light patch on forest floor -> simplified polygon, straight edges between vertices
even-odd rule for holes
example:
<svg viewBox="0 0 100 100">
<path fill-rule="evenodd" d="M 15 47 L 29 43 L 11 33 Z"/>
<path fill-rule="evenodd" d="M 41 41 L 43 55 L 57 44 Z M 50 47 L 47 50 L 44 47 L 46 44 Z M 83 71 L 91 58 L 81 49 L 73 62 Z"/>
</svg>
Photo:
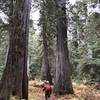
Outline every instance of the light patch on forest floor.
<svg viewBox="0 0 100 100">
<path fill-rule="evenodd" d="M 56 97 L 52 95 L 50 99 L 51 100 L 100 100 L 100 91 L 95 89 L 95 86 L 83 85 L 84 84 L 78 85 L 80 84 L 73 83 L 73 86 L 75 93 L 74 95 L 68 95 L 60 96 Z M 42 83 L 43 85 L 43 82 L 38 80 L 34 81 L 30 81 L 29 84 L 29 100 L 46 100 L 44 98 L 44 94 L 42 90 L 43 89 L 39 87 Z M 34 86 L 35 84 L 35 88 Z"/>
</svg>

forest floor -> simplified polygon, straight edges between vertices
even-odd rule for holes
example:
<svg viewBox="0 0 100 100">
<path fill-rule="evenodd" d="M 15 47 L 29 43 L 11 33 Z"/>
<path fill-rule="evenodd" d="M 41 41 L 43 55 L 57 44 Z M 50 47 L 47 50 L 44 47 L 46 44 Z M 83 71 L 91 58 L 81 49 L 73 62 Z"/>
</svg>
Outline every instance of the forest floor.
<svg viewBox="0 0 100 100">
<path fill-rule="evenodd" d="M 73 95 L 69 95 L 59 96 L 55 97 L 52 93 L 50 100 L 100 100 L 100 90 L 96 90 L 94 85 L 90 85 L 92 86 L 88 85 L 80 84 L 81 85 L 74 83 L 73 82 L 73 86 L 75 94 Z M 43 82 L 38 80 L 34 80 L 36 81 L 30 81 L 29 84 L 29 100 L 45 100 L 44 97 L 44 92 L 43 92 L 41 87 L 40 89 L 40 85 L 44 83 Z"/>
</svg>

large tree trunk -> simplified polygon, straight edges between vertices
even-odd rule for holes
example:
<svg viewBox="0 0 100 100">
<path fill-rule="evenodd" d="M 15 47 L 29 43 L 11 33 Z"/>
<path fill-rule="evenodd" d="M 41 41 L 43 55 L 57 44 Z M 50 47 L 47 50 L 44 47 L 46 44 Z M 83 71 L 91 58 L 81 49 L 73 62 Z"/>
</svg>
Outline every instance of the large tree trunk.
<svg viewBox="0 0 100 100">
<path fill-rule="evenodd" d="M 48 45 L 48 41 L 47 34 L 48 36 L 47 29 L 47 15 L 45 7 L 47 2 L 48 1 L 44 2 L 43 3 L 41 6 L 41 15 L 40 22 L 41 20 L 42 33 L 41 33 L 43 41 L 43 59 L 41 71 L 41 77 L 42 75 L 41 79 L 44 80 L 48 80 L 50 83 L 51 85 L 52 83 L 51 71 L 50 67 L 51 69 L 49 61 L 49 55 L 48 48 L 49 50 Z"/>
<path fill-rule="evenodd" d="M 42 71 L 42 78 L 43 80 L 47 80 L 51 83 L 49 84 L 52 84 L 52 79 L 50 71 L 49 61 L 48 56 L 48 51 L 47 38 L 45 33 L 42 33 L 43 41 L 43 64 L 42 68 L 43 66 Z"/>
<path fill-rule="evenodd" d="M 28 83 L 27 68 L 27 64 L 28 42 L 28 38 L 29 22 L 29 9 L 30 11 L 29 4 L 29 0 L 16 0 L 15 2 L 15 10 L 13 12 L 12 16 L 10 16 L 9 21 L 10 26 L 9 31 L 10 35 L 9 44 L 9 49 L 7 59 L 6 65 L 0 84 L 0 100 L 8 100 L 10 99 L 10 95 L 19 96 L 17 97 L 24 98 L 26 100 L 28 99 Z M 13 10 L 14 8 L 14 7 L 12 8 Z"/>
<path fill-rule="evenodd" d="M 64 0 L 60 1 L 61 0 L 56 0 L 56 6 L 58 11 L 57 16 L 57 44 L 56 63 L 55 78 L 55 86 L 54 91 L 55 89 L 55 94 L 60 94 L 60 95 L 68 93 L 73 93 L 73 90 L 71 80 L 71 65 L 69 61 L 68 54 L 67 39 L 67 24 L 66 11 L 65 2 Z"/>
</svg>

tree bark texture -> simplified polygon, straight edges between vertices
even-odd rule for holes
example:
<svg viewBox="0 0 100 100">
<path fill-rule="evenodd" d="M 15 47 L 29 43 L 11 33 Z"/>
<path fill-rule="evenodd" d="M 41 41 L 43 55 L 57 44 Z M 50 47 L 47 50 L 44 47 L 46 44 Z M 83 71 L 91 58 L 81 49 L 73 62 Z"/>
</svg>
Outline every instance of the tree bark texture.
<svg viewBox="0 0 100 100">
<path fill-rule="evenodd" d="M 21 98 L 25 98 L 23 99 L 28 100 L 28 84 L 27 67 L 27 63 L 28 47 L 28 41 L 29 25 L 29 15 L 30 9 L 29 4 L 30 6 L 30 1 L 28 0 L 16 0 L 15 3 L 15 7 L 13 7 L 13 12 L 9 19 L 9 35 L 9 49 L 7 57 L 6 66 L 4 70 L 4 71 L 0 84 L 0 100 L 9 100 L 11 95 L 20 97 Z"/>
<path fill-rule="evenodd" d="M 44 11 L 42 12 L 41 13 L 42 27 L 42 31 L 43 45 L 43 64 L 41 69 L 42 73 L 42 78 L 43 80 L 47 80 L 51 83 L 49 84 L 52 84 L 51 69 L 50 71 L 49 59 L 48 56 L 49 58 L 48 50 L 48 46 L 47 33 L 47 28 L 46 15 Z"/>
<path fill-rule="evenodd" d="M 69 93 L 73 93 L 73 90 L 71 80 L 71 66 L 68 55 L 68 51 L 67 40 L 67 25 L 66 10 L 65 3 L 67 3 L 63 0 L 56 0 L 56 6 L 58 11 L 57 14 L 57 43 L 56 58 L 56 62 L 55 77 L 55 84 L 54 88 L 55 94 L 63 95 L 64 94 Z"/>
<path fill-rule="evenodd" d="M 52 83 L 52 79 L 50 71 L 49 61 L 48 56 L 48 48 L 46 34 L 44 33 L 42 33 L 43 39 L 43 58 L 44 62 L 43 69 L 43 74 L 42 72 L 43 78 L 44 80 L 48 80 L 50 83 L 51 85 Z"/>
</svg>

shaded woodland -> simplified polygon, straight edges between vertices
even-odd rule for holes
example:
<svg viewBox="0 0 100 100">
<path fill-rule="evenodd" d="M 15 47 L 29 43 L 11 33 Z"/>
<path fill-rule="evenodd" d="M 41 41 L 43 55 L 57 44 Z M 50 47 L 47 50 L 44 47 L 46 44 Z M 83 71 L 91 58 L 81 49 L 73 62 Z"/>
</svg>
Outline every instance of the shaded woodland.
<svg viewBox="0 0 100 100">
<path fill-rule="evenodd" d="M 29 100 L 30 96 L 30 87 L 29 82 L 31 82 L 38 79 L 42 81 L 48 80 L 53 86 L 53 94 L 62 96 L 68 94 L 74 94 L 77 86 L 75 84 L 81 84 L 88 85 L 92 86 L 100 92 L 100 0 L 80 0 L 75 2 L 73 5 L 70 0 L 19 0 L 21 1 L 15 0 L 1 0 L 0 3 L 0 100 L 10 100 L 14 96 L 18 97 L 18 100 L 24 99 Z M 40 18 L 38 20 L 34 20 L 35 16 Z M 34 16 L 32 15 L 37 12 L 40 14 Z M 86 100 L 90 100 L 88 97 Z M 60 100 L 66 100 L 65 98 Z M 74 81 L 74 85 L 72 84 Z M 81 99 L 84 100 L 86 99 Z M 98 100 L 100 99 L 95 99 Z"/>
</svg>

